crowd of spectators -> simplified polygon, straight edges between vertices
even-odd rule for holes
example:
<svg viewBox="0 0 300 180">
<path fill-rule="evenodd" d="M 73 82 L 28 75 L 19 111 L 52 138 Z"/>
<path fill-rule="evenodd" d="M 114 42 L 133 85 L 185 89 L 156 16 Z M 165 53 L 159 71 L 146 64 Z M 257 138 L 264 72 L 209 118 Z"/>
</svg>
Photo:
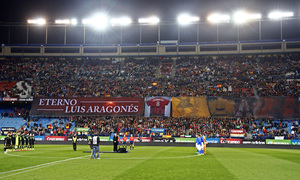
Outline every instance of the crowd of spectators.
<svg viewBox="0 0 300 180">
<path fill-rule="evenodd" d="M 282 136 L 286 139 L 300 139 L 300 131 L 299 120 L 280 120 L 264 119 L 266 120 L 256 121 L 251 121 L 252 125 L 251 132 L 253 136 L 253 139 L 274 139 L 275 136 Z"/>
<path fill-rule="evenodd" d="M 53 136 L 72 136 L 73 133 L 72 130 L 73 129 L 71 121 L 68 120 L 68 118 L 60 118 L 57 120 L 56 121 L 44 124 L 42 124 L 39 120 L 39 118 L 32 118 L 32 119 L 24 124 L 20 129 L 21 132 L 28 133 L 28 132 L 33 133 L 38 136 L 50 135 Z"/>
<path fill-rule="evenodd" d="M 2 68 L 0 71 L 0 79 L 13 81 L 22 80 L 26 80 L 32 87 L 31 95 L 34 97 L 72 97 L 76 96 L 81 97 L 123 97 L 172 96 L 219 96 L 234 97 L 261 96 L 287 96 L 298 97 L 300 88 L 298 84 L 300 65 L 300 54 L 285 54 L 283 55 L 274 55 L 262 57 L 258 57 L 254 55 L 244 56 L 222 56 L 214 57 L 210 56 L 188 57 L 179 58 L 177 59 L 171 75 L 165 76 L 160 74 L 160 65 L 163 60 L 156 58 L 150 58 L 140 59 L 128 58 L 124 60 L 117 61 L 113 60 L 93 59 L 76 60 L 71 58 L 67 59 L 50 58 L 46 59 L 12 59 L 0 61 Z M 8 95 L 2 92 L 1 96 Z"/>
<path fill-rule="evenodd" d="M 198 132 L 204 134 L 209 138 L 229 138 L 231 129 L 245 129 L 245 138 L 252 139 L 262 139 L 273 138 L 276 136 L 284 136 L 285 139 L 300 139 L 300 128 L 298 120 L 280 121 L 272 120 L 268 119 L 259 121 L 251 118 L 198 118 L 176 117 L 149 117 L 131 116 L 109 117 L 102 117 L 90 116 L 88 117 L 78 116 L 74 117 L 75 121 L 76 127 L 90 128 L 90 132 L 97 132 L 103 136 L 108 136 L 112 133 L 127 134 L 132 134 L 136 137 L 148 137 L 163 136 L 159 133 L 155 133 L 151 132 L 151 128 L 161 128 L 165 130 L 165 135 L 170 135 L 173 137 L 178 137 L 186 135 L 189 135 L 194 138 Z M 291 123 L 291 126 L 287 125 Z"/>
<path fill-rule="evenodd" d="M 11 109 L 13 110 L 9 109 L 9 110 L 7 109 L 3 111 L 5 112 L 1 112 L 1 117 L 7 117 L 11 118 L 20 117 L 24 118 L 25 121 L 29 116 L 29 109 L 24 108 L 20 108 L 14 107 L 16 108 Z"/>
</svg>

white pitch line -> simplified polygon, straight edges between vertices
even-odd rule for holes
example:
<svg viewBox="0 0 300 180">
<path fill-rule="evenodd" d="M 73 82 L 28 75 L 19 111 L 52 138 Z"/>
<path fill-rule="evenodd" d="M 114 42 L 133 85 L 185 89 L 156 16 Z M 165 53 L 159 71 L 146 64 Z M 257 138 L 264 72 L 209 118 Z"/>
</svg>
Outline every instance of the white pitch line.
<svg viewBox="0 0 300 180">
<path fill-rule="evenodd" d="M 106 157 L 102 158 L 101 156 L 101 159 L 107 159 L 122 160 L 127 160 L 125 159 L 134 160 L 139 160 L 154 159 L 159 159 L 157 160 L 162 159 L 175 159 L 188 158 L 197 156 L 199 155 L 190 155 L 192 156 L 188 156 L 172 157 L 142 157 L 138 158 L 140 157 L 134 158 L 104 158 Z"/>
<path fill-rule="evenodd" d="M 47 157 L 33 156 L 25 156 L 21 155 L 9 154 L 5 154 L 11 156 L 24 157 L 37 158 L 69 158 L 67 157 Z"/>
<path fill-rule="evenodd" d="M 68 161 L 82 158 L 88 156 L 87 155 L 83 156 L 74 158 L 65 159 L 65 160 L 56 161 L 48 163 L 46 163 L 42 164 L 29 167 L 19 169 L 3 172 L 0 173 L 0 175 L 14 172 L 18 171 L 22 171 L 23 172 L 20 172 L 9 175 L 2 177 L 0 177 L 0 179 L 15 175 L 38 169 L 45 167 L 47 167 L 53 165 L 57 163 L 64 162 Z M 23 171 L 24 169 L 26 171 Z"/>
</svg>

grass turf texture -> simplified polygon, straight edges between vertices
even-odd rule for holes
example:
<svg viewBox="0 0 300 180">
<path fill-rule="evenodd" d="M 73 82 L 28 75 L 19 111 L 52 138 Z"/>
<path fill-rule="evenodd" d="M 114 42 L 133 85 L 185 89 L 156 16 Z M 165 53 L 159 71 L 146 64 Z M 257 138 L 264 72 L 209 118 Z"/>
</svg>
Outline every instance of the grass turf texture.
<svg viewBox="0 0 300 180">
<path fill-rule="evenodd" d="M 3 148 L 1 149 L 0 160 L 0 179 L 174 179 L 267 179 L 299 179 L 300 175 L 300 150 L 239 148 L 207 148 L 207 155 L 203 156 L 197 156 L 195 147 L 178 147 L 138 146 L 129 153 L 108 153 L 100 154 L 101 160 L 90 159 L 88 153 L 82 153 L 89 150 L 88 146 L 78 145 L 76 153 L 72 149 L 72 145 L 36 145 L 35 151 L 10 152 L 3 155 Z M 100 146 L 100 151 L 111 151 L 113 146 Z"/>
</svg>

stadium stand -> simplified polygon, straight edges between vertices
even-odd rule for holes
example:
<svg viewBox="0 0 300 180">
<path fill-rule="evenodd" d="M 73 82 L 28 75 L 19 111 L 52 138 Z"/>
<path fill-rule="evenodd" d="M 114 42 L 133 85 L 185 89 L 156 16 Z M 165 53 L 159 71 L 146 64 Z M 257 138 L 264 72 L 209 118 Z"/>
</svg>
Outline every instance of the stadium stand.
<svg viewBox="0 0 300 180">
<path fill-rule="evenodd" d="M 5 71 L 1 70 L 1 77 L 5 79 L 17 79 L 21 81 L 8 84 L 4 92 L 6 82 L 2 82 L 1 98 L 8 95 L 11 97 L 28 97 L 30 93 L 35 97 L 121 97 L 174 96 L 220 96 L 237 97 L 260 96 L 285 96 L 298 97 L 299 93 L 298 83 L 299 75 L 299 64 L 298 62 L 299 54 L 275 55 L 263 57 L 250 56 L 217 56 L 219 57 L 206 56 L 194 58 L 183 58 L 171 60 L 173 64 L 171 65 L 169 61 L 147 58 L 144 60 L 136 60 L 133 58 L 128 58 L 124 61 L 115 63 L 111 60 L 90 60 L 78 61 L 74 59 L 60 60 L 57 58 L 53 58 L 45 60 L 35 59 L 30 60 L 34 65 L 27 65 L 27 62 L 14 59 L 2 62 L 3 66 L 9 66 Z M 10 67 L 12 61 L 18 64 L 17 69 Z M 160 76 L 167 72 L 168 76 Z M 17 76 L 12 76 L 12 74 L 17 74 Z M 16 88 L 12 87 L 17 84 Z"/>
<path fill-rule="evenodd" d="M 20 129 L 24 124 L 25 123 L 23 118 L 17 118 L 1 117 L 0 120 L 0 127 L 12 127 L 16 129 Z"/>
<path fill-rule="evenodd" d="M 218 96 L 234 98 L 247 97 L 272 97 L 276 96 L 285 97 L 299 97 L 300 66 L 299 62 L 300 54 L 283 54 L 259 56 L 254 55 L 181 57 L 161 59 L 155 57 L 142 59 L 128 58 L 122 61 L 95 59 L 86 59 L 79 61 L 73 58 L 60 59 L 56 58 L 41 59 L 37 58 L 24 59 L 20 58 L 12 58 L 0 61 L 3 68 L 0 71 L 0 78 L 5 81 L 0 82 L 1 97 L 17 97 L 21 98 L 32 97 L 136 97 L 167 96 L 176 97 L 189 96 L 193 97 Z M 26 128 L 49 134 L 63 134 L 65 123 L 70 123 L 68 134 L 72 132 L 76 121 L 76 127 L 88 127 L 92 129 L 100 129 L 101 135 L 107 135 L 112 132 L 131 132 L 137 136 L 150 136 L 149 128 L 162 127 L 167 129 L 166 133 L 178 137 L 184 133 L 192 136 L 201 131 L 205 131 L 209 137 L 228 137 L 230 128 L 235 128 L 238 122 L 254 139 L 271 137 L 279 134 L 287 138 L 299 138 L 299 120 L 278 120 L 273 120 L 267 123 L 263 120 L 240 119 L 178 118 L 160 118 L 126 117 L 113 118 L 97 117 L 78 117 L 64 119 L 61 125 L 58 119 L 41 118 L 36 121 L 33 117 Z M 0 113 L 13 117 L 23 117 L 27 112 L 20 114 L 10 109 L 6 114 L 7 109 L 2 108 Z M 56 132 L 46 128 L 50 124 L 55 128 Z M 23 125 L 11 124 L 18 129 Z"/>
</svg>

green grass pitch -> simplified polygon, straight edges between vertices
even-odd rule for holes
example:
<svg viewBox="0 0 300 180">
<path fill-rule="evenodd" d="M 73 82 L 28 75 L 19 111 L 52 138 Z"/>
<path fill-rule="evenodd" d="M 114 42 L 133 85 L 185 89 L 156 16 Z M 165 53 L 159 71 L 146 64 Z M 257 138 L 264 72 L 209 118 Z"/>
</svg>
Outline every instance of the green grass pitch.
<svg viewBox="0 0 300 180">
<path fill-rule="evenodd" d="M 101 159 L 95 160 L 89 158 L 90 154 L 82 152 L 90 150 L 88 145 L 78 145 L 76 152 L 72 150 L 72 145 L 36 145 L 35 151 L 28 151 L 3 153 L 3 147 L 0 156 L 0 179 L 73 179 L 156 179 L 170 179 L 174 180 L 197 179 L 290 179 L 300 179 L 300 150 L 274 149 L 236 148 L 207 148 L 207 155 L 203 156 L 197 156 L 195 147 L 172 147 L 150 146 L 138 146 L 129 153 L 108 153 L 100 154 Z M 100 146 L 100 151 L 111 151 L 113 146 Z"/>
</svg>

